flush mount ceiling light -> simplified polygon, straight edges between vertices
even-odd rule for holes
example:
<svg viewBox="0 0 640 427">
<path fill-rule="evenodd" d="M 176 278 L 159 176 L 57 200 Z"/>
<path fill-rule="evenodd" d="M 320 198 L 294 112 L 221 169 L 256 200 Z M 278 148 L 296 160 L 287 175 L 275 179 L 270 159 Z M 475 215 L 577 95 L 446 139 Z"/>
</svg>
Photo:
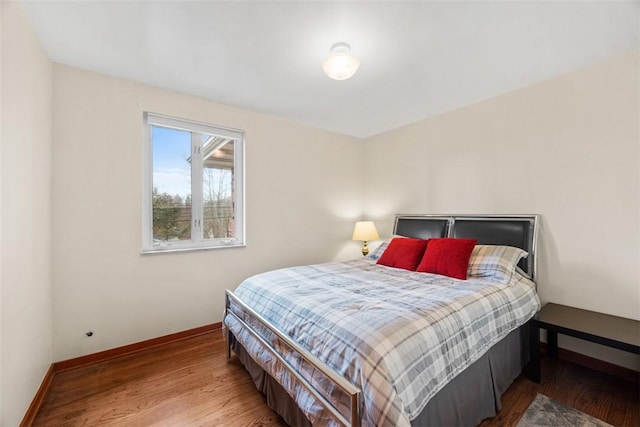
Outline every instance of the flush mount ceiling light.
<svg viewBox="0 0 640 427">
<path fill-rule="evenodd" d="M 331 48 L 331 55 L 323 62 L 323 69 L 327 76 L 335 80 L 345 80 L 353 76 L 356 72 L 360 64 L 359 60 L 351 55 L 350 50 L 350 45 L 342 42 L 334 44 Z"/>
</svg>

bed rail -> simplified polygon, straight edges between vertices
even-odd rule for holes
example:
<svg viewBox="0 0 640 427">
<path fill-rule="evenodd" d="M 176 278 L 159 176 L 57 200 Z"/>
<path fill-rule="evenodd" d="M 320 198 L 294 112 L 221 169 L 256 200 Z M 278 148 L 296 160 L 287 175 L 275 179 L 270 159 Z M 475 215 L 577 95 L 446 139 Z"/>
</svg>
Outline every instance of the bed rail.
<svg viewBox="0 0 640 427">
<path fill-rule="evenodd" d="M 315 397 L 319 404 L 324 408 L 341 424 L 351 427 L 361 427 L 361 390 L 353 385 L 338 373 L 319 359 L 290 338 L 267 320 L 244 303 L 231 290 L 225 290 L 225 316 L 232 316 L 280 362 L 287 371 L 291 373 L 304 388 Z M 231 301 L 281 339 L 288 347 L 321 372 L 340 389 L 350 397 L 350 413 L 348 418 L 343 414 L 293 366 L 258 332 L 249 324 L 229 309 Z M 231 358 L 231 332 L 227 326 L 227 359 Z"/>
</svg>

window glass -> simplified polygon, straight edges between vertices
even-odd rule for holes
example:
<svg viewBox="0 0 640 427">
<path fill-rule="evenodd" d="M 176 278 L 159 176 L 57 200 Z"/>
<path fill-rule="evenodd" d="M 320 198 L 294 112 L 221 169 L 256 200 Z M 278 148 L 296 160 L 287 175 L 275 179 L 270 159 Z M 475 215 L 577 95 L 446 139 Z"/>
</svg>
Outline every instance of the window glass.
<svg viewBox="0 0 640 427">
<path fill-rule="evenodd" d="M 234 161 L 234 141 L 227 138 L 205 135 L 203 145 L 203 239 L 227 238 L 234 237 L 233 208 L 234 185 L 233 181 Z"/>
<path fill-rule="evenodd" d="M 145 181 L 147 191 L 143 224 L 143 252 L 207 248 L 244 245 L 243 152 L 244 134 L 240 131 L 210 125 L 146 113 L 145 120 L 147 127 L 147 144 L 150 155 Z"/>
<path fill-rule="evenodd" d="M 153 154 L 153 179 L 152 202 L 153 238 L 155 242 L 168 242 L 178 240 L 191 240 L 191 166 L 189 162 L 191 147 L 191 133 L 186 131 L 166 128 L 158 126 L 152 126 Z"/>
</svg>

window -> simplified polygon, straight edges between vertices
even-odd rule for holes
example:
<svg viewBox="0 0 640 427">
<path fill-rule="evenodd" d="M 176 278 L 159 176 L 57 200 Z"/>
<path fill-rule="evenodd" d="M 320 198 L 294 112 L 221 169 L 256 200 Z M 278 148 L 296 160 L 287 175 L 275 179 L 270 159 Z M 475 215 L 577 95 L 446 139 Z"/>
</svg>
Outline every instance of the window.
<svg viewBox="0 0 640 427">
<path fill-rule="evenodd" d="M 243 155 L 244 135 L 242 131 L 148 113 L 145 113 L 146 141 L 145 195 L 143 225 L 143 252 L 154 252 L 236 246 L 244 246 L 244 188 Z"/>
</svg>

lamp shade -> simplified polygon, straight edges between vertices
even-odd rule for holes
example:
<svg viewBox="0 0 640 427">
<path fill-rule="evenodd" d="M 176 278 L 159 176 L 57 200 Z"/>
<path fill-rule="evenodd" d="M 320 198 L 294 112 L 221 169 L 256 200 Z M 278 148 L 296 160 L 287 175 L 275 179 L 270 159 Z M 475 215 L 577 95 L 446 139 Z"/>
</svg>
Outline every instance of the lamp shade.
<svg viewBox="0 0 640 427">
<path fill-rule="evenodd" d="M 373 222 L 371 221 L 360 221 L 356 222 L 353 233 L 352 240 L 365 241 L 375 240 L 379 239 L 379 235 Z"/>
</svg>

